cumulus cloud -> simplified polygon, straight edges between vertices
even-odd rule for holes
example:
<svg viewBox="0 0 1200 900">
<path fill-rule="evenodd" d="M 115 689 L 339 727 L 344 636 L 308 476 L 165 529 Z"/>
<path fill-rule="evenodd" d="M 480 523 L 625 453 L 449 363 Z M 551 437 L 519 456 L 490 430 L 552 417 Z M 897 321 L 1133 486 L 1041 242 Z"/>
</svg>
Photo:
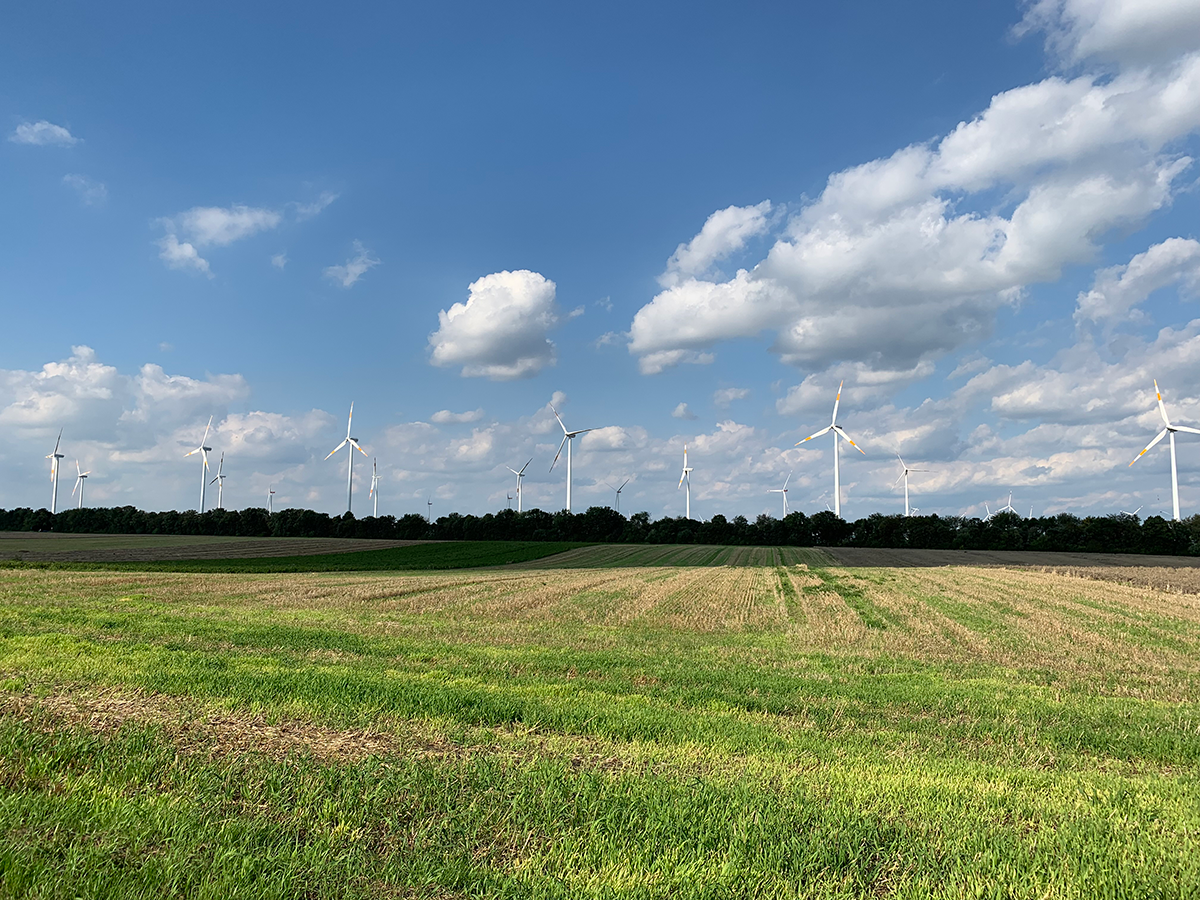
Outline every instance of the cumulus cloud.
<svg viewBox="0 0 1200 900">
<path fill-rule="evenodd" d="M 713 404 L 719 408 L 728 408 L 735 401 L 744 399 L 749 396 L 751 392 L 749 388 L 726 388 L 715 391 L 713 397 Z"/>
<path fill-rule="evenodd" d="M 1014 31 L 1019 37 L 1037 30 L 1045 33 L 1049 51 L 1067 63 L 1077 63 L 1091 59 L 1118 64 L 1148 64 L 1171 58 L 1197 46 L 1200 29 L 1200 7 L 1188 0 L 1035 0 L 1027 4 L 1025 15 Z"/>
<path fill-rule="evenodd" d="M 1177 151 L 1181 140 L 1200 131 L 1200 52 L 1163 58 L 1162 65 L 1090 72 L 1073 78 L 1055 76 L 998 94 L 984 111 L 936 141 L 903 148 L 891 155 L 831 175 L 821 195 L 787 216 L 764 259 L 727 277 L 706 271 L 713 259 L 772 225 L 765 216 L 734 207 L 714 214 L 692 241 L 681 245 L 671 257 L 660 293 L 637 312 L 631 325 L 629 347 L 645 374 L 701 358 L 721 341 L 772 334 L 771 350 L 787 363 L 816 370 L 853 358 L 883 370 L 909 368 L 988 335 L 999 311 L 1020 302 L 1028 286 L 1058 280 L 1064 267 L 1096 260 L 1106 234 L 1137 226 L 1172 202 L 1192 161 Z M 1081 1 L 1047 5 L 1076 17 L 1079 46 L 1122 17 L 1126 3 Z M 1159 0 L 1147 16 L 1179 24 L 1193 13 L 1175 15 L 1175 4 Z M 1200 29 L 1189 30 L 1187 49 L 1200 44 Z"/>
<path fill-rule="evenodd" d="M 68 128 L 51 123 L 45 120 L 40 120 L 33 123 L 21 123 L 7 139 L 11 142 L 22 144 L 43 146 L 50 145 L 68 146 L 78 143 L 80 139 L 72 135 Z"/>
<path fill-rule="evenodd" d="M 680 402 L 671 413 L 672 417 L 685 420 L 696 420 L 697 416 L 690 410 L 686 402 Z"/>
<path fill-rule="evenodd" d="M 102 183 L 94 181 L 81 174 L 68 174 L 63 177 L 62 182 L 76 191 L 81 201 L 87 205 L 97 205 L 103 203 L 107 198 L 108 193 L 106 186 Z"/>
<path fill-rule="evenodd" d="M 281 220 L 281 215 L 274 210 L 235 205 L 227 208 L 217 207 L 194 207 L 165 222 L 168 228 L 183 235 L 199 248 L 222 247 L 259 232 L 275 228 Z"/>
<path fill-rule="evenodd" d="M 495 380 L 508 380 L 532 376 L 555 362 L 555 346 L 547 335 L 560 321 L 555 299 L 556 285 L 538 273 L 526 270 L 500 272 L 482 277 L 468 286 L 468 300 L 439 312 L 439 329 L 429 336 L 432 364 L 439 366 L 460 366 L 464 377 L 485 377 Z"/>
<path fill-rule="evenodd" d="M 441 410 L 435 413 L 430 417 L 430 421 L 436 424 L 461 424 L 477 422 L 483 418 L 484 411 L 481 407 L 476 409 L 459 413 L 455 413 L 449 410 Z"/>
<path fill-rule="evenodd" d="M 1075 322 L 1113 322 L 1124 321 L 1141 313 L 1136 308 L 1155 291 L 1176 284 L 1193 291 L 1200 285 L 1200 241 L 1172 237 L 1135 256 L 1126 264 L 1106 268 L 1097 272 L 1091 289 L 1078 295 Z"/>
<path fill-rule="evenodd" d="M 370 251 L 359 241 L 355 240 L 353 244 L 355 254 L 343 265 L 335 265 L 327 267 L 324 271 L 325 276 L 341 283 L 343 288 L 348 288 L 352 286 L 370 269 L 380 264 L 380 260 L 372 256 Z"/>
<path fill-rule="evenodd" d="M 159 256 L 169 268 L 198 271 L 212 278 L 209 262 L 200 256 L 195 246 L 188 242 L 180 242 L 175 234 L 168 234 L 156 242 L 160 250 Z"/>
</svg>

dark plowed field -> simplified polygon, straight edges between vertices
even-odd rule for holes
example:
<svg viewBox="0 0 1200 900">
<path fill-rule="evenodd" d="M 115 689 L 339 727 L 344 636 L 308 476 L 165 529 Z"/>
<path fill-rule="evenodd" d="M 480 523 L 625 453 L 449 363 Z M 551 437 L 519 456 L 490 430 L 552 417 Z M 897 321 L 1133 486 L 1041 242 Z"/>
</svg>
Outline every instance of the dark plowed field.
<svg viewBox="0 0 1200 900">
<path fill-rule="evenodd" d="M 375 550 L 408 546 L 428 542 L 420 541 L 323 538 L 258 538 L 170 535 L 100 535 L 12 532 L 0 532 L 0 559 L 18 559 L 41 562 L 138 562 L 201 559 L 235 559 L 298 556 Z"/>
</svg>

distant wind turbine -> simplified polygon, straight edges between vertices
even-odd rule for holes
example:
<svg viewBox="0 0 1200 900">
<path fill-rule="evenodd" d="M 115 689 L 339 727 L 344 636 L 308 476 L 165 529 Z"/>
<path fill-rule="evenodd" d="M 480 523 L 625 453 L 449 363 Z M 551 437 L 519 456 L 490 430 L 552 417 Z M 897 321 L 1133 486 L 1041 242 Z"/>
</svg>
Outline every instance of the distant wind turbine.
<svg viewBox="0 0 1200 900">
<path fill-rule="evenodd" d="M 88 473 L 80 471 L 79 461 L 77 459 L 77 480 L 73 489 L 72 494 L 74 495 L 76 488 L 79 493 L 77 508 L 82 509 L 84 501 L 84 487 L 86 480 L 91 473 L 89 469 Z"/>
<path fill-rule="evenodd" d="M 1009 512 L 1019 516 L 1019 514 L 1016 509 L 1012 505 L 1012 492 L 1010 491 L 1007 505 L 998 509 L 996 513 L 1005 512 Z"/>
<path fill-rule="evenodd" d="M 987 522 L 992 518 L 993 514 L 990 509 L 987 503 L 985 501 L 985 508 L 986 514 L 982 521 Z"/>
<path fill-rule="evenodd" d="M 207 472 L 209 468 L 207 453 L 212 451 L 211 447 L 206 446 L 207 436 L 211 428 L 212 416 L 210 416 L 210 420 L 205 430 L 200 446 L 184 455 L 186 457 L 199 453 L 202 455 L 202 469 L 201 478 L 199 512 L 204 513 L 205 497 L 205 489 L 208 482 L 207 476 Z"/>
<path fill-rule="evenodd" d="M 273 488 L 273 485 L 269 485 L 268 496 L 268 512 L 269 514 L 273 513 L 273 497 L 276 493 Z"/>
<path fill-rule="evenodd" d="M 777 493 L 781 493 L 783 502 L 784 518 L 788 516 L 789 512 L 788 495 L 788 484 L 790 481 L 791 472 L 790 471 L 785 481 L 784 486 L 780 489 L 771 489 L 767 492 Z"/>
<path fill-rule="evenodd" d="M 60 433 L 56 441 L 55 447 L 51 454 L 45 457 L 52 460 L 50 477 L 52 484 L 52 499 L 50 511 L 53 515 L 56 511 L 58 484 L 58 460 L 64 458 L 63 454 L 59 453 L 59 449 L 61 441 L 62 429 L 60 429 Z"/>
<path fill-rule="evenodd" d="M 427 501 L 427 523 L 431 524 L 431 515 L 432 501 L 430 497 Z"/>
<path fill-rule="evenodd" d="M 596 429 L 592 428 L 573 431 L 569 431 L 552 405 L 551 408 L 565 435 L 549 470 L 552 471 L 565 443 L 567 450 L 566 493 L 566 511 L 571 513 L 572 505 L 571 499 L 572 481 L 572 446 L 574 437 Z"/>
<path fill-rule="evenodd" d="M 912 515 L 916 508 L 910 508 L 909 491 L 909 482 L 908 477 L 911 472 L 927 472 L 930 470 L 910 469 L 897 452 L 896 454 L 898 459 L 901 463 L 902 467 L 902 472 L 893 485 L 893 489 L 902 479 L 904 483 L 905 503 L 905 516 L 908 517 Z"/>
<path fill-rule="evenodd" d="M 1131 466 L 1146 453 L 1166 436 L 1170 437 L 1173 516 L 1175 521 L 1180 521 L 1179 497 L 1176 458 L 1175 439 L 1175 433 L 1179 431 L 1195 434 L 1200 434 L 1200 430 L 1186 426 L 1172 425 L 1169 420 L 1156 379 L 1154 382 L 1159 411 L 1164 423 L 1164 429 L 1128 464 Z"/>
<path fill-rule="evenodd" d="M 836 418 L 840 402 L 840 394 L 845 381 L 841 381 L 835 400 L 831 422 L 829 426 L 797 443 L 796 446 L 832 431 L 834 436 L 834 507 L 833 511 L 840 519 L 840 476 L 839 453 L 839 438 L 846 440 L 850 445 L 865 455 L 865 453 L 836 422 Z"/>
<path fill-rule="evenodd" d="M 218 487 L 218 500 L 217 509 L 223 509 L 223 481 L 226 476 L 223 473 L 223 451 L 219 462 L 218 472 L 214 478 L 208 484 L 216 483 Z"/>
<path fill-rule="evenodd" d="M 378 518 L 378 486 L 380 478 L 377 472 L 377 459 L 373 459 L 372 478 L 369 495 L 373 497 L 373 516 Z"/>
<path fill-rule="evenodd" d="M 679 486 L 684 486 L 686 483 L 685 500 L 685 517 L 690 520 L 690 474 L 694 468 L 687 465 L 687 446 L 685 443 L 683 453 L 683 466 Z"/>
<path fill-rule="evenodd" d="M 1131 512 L 1123 510 L 1120 510 L 1120 514 L 1132 517 L 1136 517 L 1142 507 L 1143 506 L 1139 506 L 1135 510 Z"/>
<path fill-rule="evenodd" d="M 626 478 L 619 487 L 614 488 L 607 481 L 602 482 L 611 489 L 615 490 L 616 500 L 616 510 L 619 514 L 620 508 L 620 495 L 623 489 L 628 483 L 630 479 Z"/>
<path fill-rule="evenodd" d="M 518 470 L 513 469 L 506 465 L 506 468 L 516 476 L 516 488 L 517 510 L 519 513 L 523 511 L 522 502 L 523 493 L 522 490 L 522 481 L 525 476 L 525 470 L 532 461 L 531 457 L 530 460 Z"/>
<path fill-rule="evenodd" d="M 345 445 L 349 444 L 351 449 L 348 453 L 349 460 L 348 465 L 347 498 L 347 512 L 352 512 L 353 462 L 353 451 L 357 450 L 366 457 L 366 453 L 359 444 L 356 438 L 351 436 L 353 409 L 352 401 L 349 414 L 346 438 L 327 455 L 326 461 Z"/>
<path fill-rule="evenodd" d="M 510 494 L 506 494 L 507 500 L 507 508 L 511 511 L 511 504 L 514 497 Z"/>
</svg>

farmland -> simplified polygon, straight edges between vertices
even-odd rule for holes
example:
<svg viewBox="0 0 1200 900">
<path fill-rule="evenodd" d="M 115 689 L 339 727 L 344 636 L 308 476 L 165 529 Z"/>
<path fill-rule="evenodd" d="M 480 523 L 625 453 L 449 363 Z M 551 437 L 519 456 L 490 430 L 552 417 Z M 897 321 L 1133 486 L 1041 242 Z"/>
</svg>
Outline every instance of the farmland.
<svg viewBox="0 0 1200 900">
<path fill-rule="evenodd" d="M 490 569 L 432 572 L 253 573 L 0 569 L 0 896 L 761 897 L 800 896 L 1193 897 L 1200 882 L 1200 600 L 1162 585 L 1006 567 L 846 568 L 808 549 L 597 546 Z"/>
</svg>

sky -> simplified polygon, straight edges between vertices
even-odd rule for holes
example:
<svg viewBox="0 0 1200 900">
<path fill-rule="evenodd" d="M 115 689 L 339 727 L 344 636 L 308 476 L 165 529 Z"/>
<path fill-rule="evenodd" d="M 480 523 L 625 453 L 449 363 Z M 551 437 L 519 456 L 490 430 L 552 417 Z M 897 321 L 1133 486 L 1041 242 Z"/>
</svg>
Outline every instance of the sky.
<svg viewBox="0 0 1200 900">
<path fill-rule="evenodd" d="M 573 442 L 573 509 L 612 504 L 622 481 L 621 511 L 683 515 L 680 469 L 687 444 L 694 517 L 781 515 L 784 479 L 791 507 L 811 514 L 833 505 L 831 437 L 794 445 L 827 425 L 842 381 L 839 422 L 864 452 L 842 447 L 842 516 L 903 512 L 898 452 L 912 469 L 911 500 L 924 514 L 981 515 L 1009 502 L 1023 514 L 1171 513 L 1167 443 L 1128 465 L 1160 428 L 1154 378 L 1174 422 L 1200 427 L 1200 5 L 1191 0 L 1058 0 L 831 4 L 606 3 L 602 8 L 553 3 L 340 4 L 9 4 L 0 24 L 0 508 L 50 505 L 49 454 L 62 430 L 61 508 L 71 505 L 77 464 L 88 471 L 87 505 L 196 509 L 202 468 L 192 451 L 212 416 L 212 466 L 224 454 L 226 507 L 289 506 L 344 512 L 347 448 L 335 453 L 354 402 L 355 514 L 369 514 L 370 461 L 378 461 L 380 515 L 482 513 L 516 505 L 512 472 L 527 462 L 524 507 L 564 508 L 565 468 L 552 403 L 569 429 L 593 429 Z M 1200 512 L 1200 438 L 1181 433 L 1177 450 L 1183 515 Z"/>
</svg>

